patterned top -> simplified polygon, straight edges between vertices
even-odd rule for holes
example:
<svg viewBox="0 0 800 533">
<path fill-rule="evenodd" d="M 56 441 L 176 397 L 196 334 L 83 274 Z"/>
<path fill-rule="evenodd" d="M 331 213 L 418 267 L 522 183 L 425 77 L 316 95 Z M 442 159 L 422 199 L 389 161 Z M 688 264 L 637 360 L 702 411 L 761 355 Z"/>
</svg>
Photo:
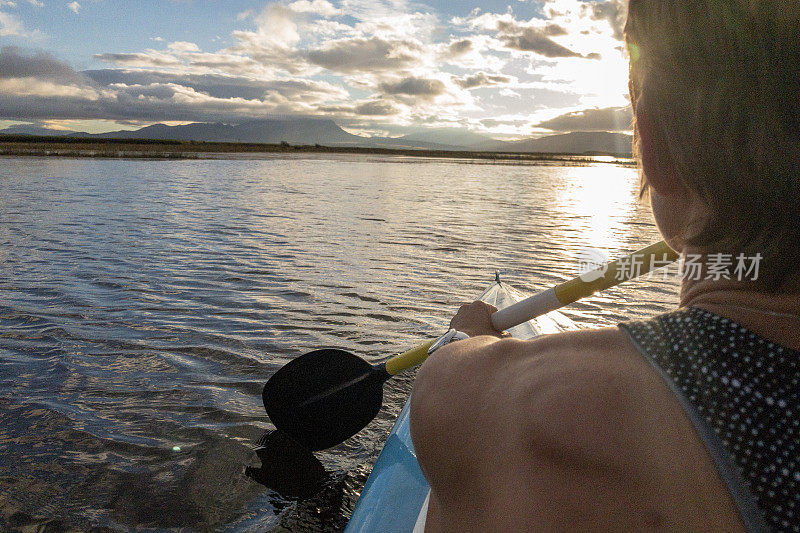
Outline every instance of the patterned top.
<svg viewBox="0 0 800 533">
<path fill-rule="evenodd" d="M 728 319 L 697 308 L 676 310 L 645 321 L 622 323 L 621 327 L 677 396 L 704 442 L 738 506 L 748 531 L 781 531 L 800 532 L 800 353 L 770 342 Z"/>
</svg>

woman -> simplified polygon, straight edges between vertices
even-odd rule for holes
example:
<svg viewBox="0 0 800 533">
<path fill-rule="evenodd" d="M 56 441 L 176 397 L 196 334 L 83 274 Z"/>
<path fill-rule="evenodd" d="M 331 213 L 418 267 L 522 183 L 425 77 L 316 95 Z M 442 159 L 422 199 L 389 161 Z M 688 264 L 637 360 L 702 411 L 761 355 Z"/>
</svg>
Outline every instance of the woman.
<svg viewBox="0 0 800 533">
<path fill-rule="evenodd" d="M 657 227 L 674 250 L 703 259 L 702 275 L 682 280 L 679 310 L 641 322 L 629 322 L 614 328 L 571 332 L 523 341 L 504 338 L 490 326 L 491 306 L 478 302 L 462 307 L 451 326 L 474 337 L 442 348 L 419 371 L 412 398 L 412 436 L 421 466 L 432 488 L 427 530 L 472 531 L 575 530 L 800 531 L 800 1 L 790 0 L 630 0 L 626 36 L 631 64 L 630 89 L 636 124 L 635 144 L 643 172 L 643 195 L 648 193 Z M 742 277 L 711 274 L 721 253 L 726 257 L 760 257 L 759 272 Z"/>
</svg>

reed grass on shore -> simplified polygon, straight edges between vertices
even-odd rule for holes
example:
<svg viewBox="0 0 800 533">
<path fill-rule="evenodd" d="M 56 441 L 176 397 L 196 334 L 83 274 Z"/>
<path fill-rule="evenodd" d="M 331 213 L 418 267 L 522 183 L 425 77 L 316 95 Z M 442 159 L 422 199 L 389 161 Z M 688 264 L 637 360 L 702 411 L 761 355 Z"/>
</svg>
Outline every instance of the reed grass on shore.
<svg viewBox="0 0 800 533">
<path fill-rule="evenodd" d="M 626 165 L 636 164 L 625 154 L 606 154 L 594 153 L 578 154 L 556 153 L 537 153 L 431 150 L 423 149 L 338 146 L 275 144 L 167 140 L 70 137 L 58 138 L 43 136 L 11 135 L 0 135 L 0 156 L 45 156 L 68 157 L 180 159 L 197 159 L 226 157 L 234 154 L 247 155 L 283 153 L 358 154 L 408 156 L 417 157 L 492 160 L 507 162 L 557 162 L 577 164 L 598 161 L 597 156 L 607 156 L 600 161 Z"/>
</svg>

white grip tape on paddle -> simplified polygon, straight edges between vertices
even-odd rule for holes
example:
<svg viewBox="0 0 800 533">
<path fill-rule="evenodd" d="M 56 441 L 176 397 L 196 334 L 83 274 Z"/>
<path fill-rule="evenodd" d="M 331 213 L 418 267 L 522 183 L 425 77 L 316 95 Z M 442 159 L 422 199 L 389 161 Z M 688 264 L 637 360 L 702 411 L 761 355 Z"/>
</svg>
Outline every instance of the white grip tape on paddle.
<svg viewBox="0 0 800 533">
<path fill-rule="evenodd" d="M 428 354 L 431 354 L 441 347 L 451 342 L 459 340 L 464 340 L 470 337 L 464 333 L 451 328 L 449 331 L 437 339 L 431 346 L 428 350 Z"/>
<path fill-rule="evenodd" d="M 492 315 L 492 323 L 495 329 L 501 332 L 564 306 L 558 299 L 553 287 L 537 294 L 498 311 Z"/>
</svg>

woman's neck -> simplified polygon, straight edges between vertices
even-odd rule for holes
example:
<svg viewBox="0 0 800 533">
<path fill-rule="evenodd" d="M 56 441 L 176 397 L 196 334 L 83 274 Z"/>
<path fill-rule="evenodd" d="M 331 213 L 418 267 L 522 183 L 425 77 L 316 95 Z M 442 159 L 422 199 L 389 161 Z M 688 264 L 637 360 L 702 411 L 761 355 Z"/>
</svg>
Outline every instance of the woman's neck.
<svg viewBox="0 0 800 533">
<path fill-rule="evenodd" d="M 728 318 L 764 338 L 794 350 L 800 351 L 800 294 L 797 290 L 772 293 L 763 292 L 751 282 L 721 279 L 717 280 L 704 279 L 698 280 L 684 279 L 681 286 L 680 307 L 697 307 Z M 800 287 L 800 276 L 793 276 L 784 287 Z"/>
</svg>

